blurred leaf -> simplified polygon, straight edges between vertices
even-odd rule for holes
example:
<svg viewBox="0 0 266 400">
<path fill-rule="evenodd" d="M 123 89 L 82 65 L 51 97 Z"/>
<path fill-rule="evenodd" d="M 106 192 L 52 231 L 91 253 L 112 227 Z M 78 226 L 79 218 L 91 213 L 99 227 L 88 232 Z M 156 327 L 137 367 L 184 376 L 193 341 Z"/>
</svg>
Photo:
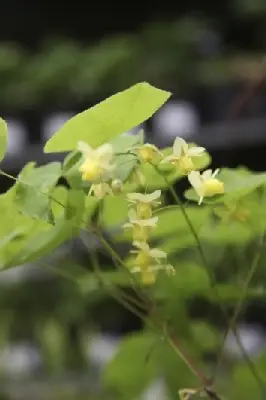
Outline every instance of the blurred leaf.
<svg viewBox="0 0 266 400">
<path fill-rule="evenodd" d="M 45 230 L 38 233 L 32 238 L 25 237 L 25 243 L 23 247 L 16 258 L 16 264 L 20 264 L 32 262 L 52 253 L 55 250 L 62 244 L 73 237 L 75 232 L 71 221 L 67 222 L 63 221 L 58 221 L 55 226 L 51 226 L 50 228 Z"/>
<path fill-rule="evenodd" d="M 123 154 L 114 156 L 114 164 L 116 165 L 115 174 L 116 179 L 120 179 L 123 182 L 128 178 L 133 168 L 137 165 L 138 159 L 137 157 L 131 154 Z M 111 142 L 115 153 L 126 153 L 126 151 L 140 143 L 142 138 L 142 134 L 141 133 L 134 135 L 122 135 L 117 138 Z"/>
<path fill-rule="evenodd" d="M 242 223 L 233 220 L 230 224 L 226 224 L 218 223 L 215 224 L 210 222 L 205 225 L 201 230 L 199 234 L 200 239 L 211 243 L 221 245 L 219 246 L 230 244 L 244 244 L 251 240 L 254 235 L 249 227 Z"/>
<path fill-rule="evenodd" d="M 41 349 L 43 353 L 44 359 L 45 364 L 49 372 L 56 373 L 61 372 L 64 368 L 65 355 L 67 350 L 66 345 L 66 332 L 65 328 L 59 322 L 54 319 L 48 319 L 42 323 L 37 326 L 37 334 L 41 345 Z"/>
<path fill-rule="evenodd" d="M 207 351 L 211 351 L 216 350 L 219 344 L 219 337 L 217 333 L 212 326 L 203 321 L 195 321 L 197 322 L 192 322 L 190 325 L 194 338 L 194 339 L 202 350 Z"/>
<path fill-rule="evenodd" d="M 89 109 L 77 115 L 71 119 L 49 139 L 45 146 L 44 150 L 46 153 L 53 152 L 57 152 L 70 151 L 76 148 L 79 141 L 83 141 L 89 144 L 93 147 L 97 147 L 115 137 L 137 126 L 152 116 L 167 100 L 170 96 L 170 93 L 151 86 L 144 82 L 136 85 L 122 92 L 116 94 L 108 98 L 104 101 Z"/>
<path fill-rule="evenodd" d="M 68 194 L 68 190 L 65 186 L 59 185 L 57 186 L 56 186 L 52 192 L 52 197 L 51 206 L 51 210 L 55 219 L 62 218 L 63 214 L 64 215 L 66 204 Z"/>
<path fill-rule="evenodd" d="M 113 227 L 117 227 L 121 228 L 121 224 L 125 223 L 127 219 L 128 215 L 128 204 L 125 194 L 114 196 L 106 196 L 103 201 L 103 204 L 100 216 L 100 220 L 103 227 L 108 228 Z"/>
<path fill-rule="evenodd" d="M 180 301 L 180 298 L 188 298 L 200 294 L 204 294 L 210 287 L 208 275 L 205 269 L 200 265 L 195 264 L 184 261 L 174 263 L 175 270 L 176 272 L 174 276 L 168 277 L 164 272 L 160 273 L 160 278 L 157 282 L 155 288 L 155 295 L 157 300 L 161 300 L 173 302 Z"/>
<path fill-rule="evenodd" d="M 4 158 L 7 148 L 7 125 L 5 121 L 1 118 L 0 119 L 0 161 Z"/>
<path fill-rule="evenodd" d="M 220 301 L 229 302 L 235 302 L 241 298 L 242 292 L 241 288 L 240 288 L 239 284 L 223 283 L 217 283 L 216 286 L 217 291 L 219 294 L 219 299 L 217 299 L 217 297 L 213 290 L 211 289 L 205 291 L 204 296 L 205 297 L 212 301 L 216 302 L 220 300 Z M 249 288 L 246 293 L 247 297 L 254 298 L 262 298 L 265 294 L 265 290 L 260 287 L 258 288 Z"/>
<path fill-rule="evenodd" d="M 15 200 L 21 211 L 25 214 L 33 218 L 42 219 L 48 221 L 51 219 L 51 212 L 50 205 L 51 201 L 50 196 L 52 191 L 61 175 L 61 164 L 58 162 L 52 162 L 52 163 L 39 167 L 35 167 L 33 163 L 28 164 L 20 173 L 16 186 L 16 196 Z"/>
<path fill-rule="evenodd" d="M 73 227 L 76 225 L 78 228 L 84 224 L 83 215 L 84 217 L 85 201 L 85 195 L 83 191 L 81 190 L 73 190 L 69 189 L 68 192 L 65 211 L 65 219 L 68 221 L 72 221 L 73 223 Z"/>
<path fill-rule="evenodd" d="M 158 225 L 152 234 L 153 238 L 161 237 L 165 237 L 168 235 L 174 235 L 178 245 L 179 237 L 181 241 L 184 236 L 191 235 L 191 232 L 186 220 L 180 208 L 176 206 L 176 208 L 166 210 L 161 212 L 157 214 L 159 217 Z M 202 225 L 206 223 L 208 219 L 210 212 L 207 208 L 193 207 L 186 207 L 186 212 L 195 230 L 198 232 Z"/>
<path fill-rule="evenodd" d="M 156 377 L 158 368 L 153 359 L 153 353 L 151 356 L 149 362 L 145 362 L 147 354 L 157 338 L 153 335 L 148 333 L 139 333 L 125 338 L 122 342 L 117 353 L 107 366 L 104 375 L 104 384 L 108 391 L 117 397 L 122 396 L 123 399 L 133 396 L 138 396 L 141 392 L 149 383 L 152 379 Z"/>
</svg>

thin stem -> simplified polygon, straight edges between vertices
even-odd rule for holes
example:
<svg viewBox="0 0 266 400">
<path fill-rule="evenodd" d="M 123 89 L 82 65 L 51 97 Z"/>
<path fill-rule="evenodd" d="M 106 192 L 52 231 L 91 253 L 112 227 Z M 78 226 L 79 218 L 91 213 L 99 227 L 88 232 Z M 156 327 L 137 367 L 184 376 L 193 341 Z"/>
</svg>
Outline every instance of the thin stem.
<svg viewBox="0 0 266 400">
<path fill-rule="evenodd" d="M 91 256 L 92 266 L 95 273 L 99 281 L 105 289 L 111 296 L 115 297 L 116 300 L 126 308 L 145 322 L 147 322 L 147 317 L 144 315 L 137 309 L 129 303 L 122 292 L 122 291 L 118 290 L 118 288 L 113 289 L 109 286 L 111 285 L 106 284 L 103 278 L 99 267 L 98 260 L 98 259 L 95 252 L 91 252 Z"/>
<path fill-rule="evenodd" d="M 113 297 L 126 308 L 136 315 L 146 323 L 151 326 L 157 330 L 160 328 L 160 324 L 158 325 L 155 320 L 153 321 L 144 315 L 137 309 L 132 306 L 129 302 L 129 298 L 126 298 L 124 293 L 117 289 L 114 290 L 110 289 L 110 286 L 106 284 L 102 278 L 100 270 L 99 271 L 98 261 L 92 257 L 92 263 L 95 273 L 99 280 L 102 284 Z M 195 367 L 191 360 L 188 359 L 184 352 L 181 348 L 179 342 L 175 339 L 171 338 L 165 330 L 164 333 L 164 337 L 169 344 L 181 358 L 194 375 L 198 377 L 204 386 L 209 382 Z M 114 260 L 120 264 L 124 267 L 123 259 L 118 255 L 101 233 L 97 232 L 97 235 L 108 251 Z M 55 202 L 64 208 L 66 206 L 50 195 L 39 190 L 37 190 L 41 193 L 48 196 L 51 200 Z M 0 170 L 0 174 L 9 178 L 15 181 L 19 181 L 30 186 L 30 185 Z M 76 280 L 69 275 L 63 274 L 64 277 L 76 282 Z M 91 232 L 88 228 L 80 228 L 85 231 Z M 205 390 L 207 395 L 211 398 L 209 393 Z M 149 296 L 148 298 L 149 302 L 150 303 Z"/>
<path fill-rule="evenodd" d="M 262 251 L 256 251 L 255 255 L 253 259 L 252 263 L 247 275 L 243 286 L 241 295 L 238 301 L 233 314 L 229 322 L 228 328 L 224 336 L 219 356 L 218 355 L 218 360 L 213 377 L 216 376 L 220 367 L 224 356 L 225 344 L 227 338 L 230 331 L 236 330 L 235 326 L 238 318 L 242 309 L 247 296 L 247 292 L 253 277 L 257 269 L 259 261 L 262 255 Z M 253 374 L 261 388 L 261 389 L 264 394 L 264 384 L 257 372 L 253 364 L 247 355 L 244 347 L 238 335 L 237 343 L 241 349 L 246 362 L 248 363 L 249 367 L 253 372 Z M 263 236 L 261 236 L 260 240 L 260 244 L 262 247 Z"/>
<path fill-rule="evenodd" d="M 170 335 L 167 331 L 166 327 L 163 328 L 164 336 L 169 344 L 172 348 L 178 355 L 192 372 L 196 376 L 197 376 L 203 385 L 205 388 L 205 386 L 209 386 L 210 382 L 195 366 L 193 361 L 186 355 L 184 353 L 183 349 L 181 349 L 181 346 L 177 338 Z"/>
<path fill-rule="evenodd" d="M 100 231 L 96 231 L 95 233 L 96 235 L 105 247 L 106 249 L 112 257 L 114 261 L 114 262 L 118 262 L 118 264 L 120 264 L 124 271 L 128 273 L 131 280 L 133 280 L 135 284 L 134 289 L 139 298 L 146 304 L 148 310 L 151 308 L 152 304 L 151 300 L 149 299 L 147 295 L 143 293 L 139 287 L 139 284 L 131 273 L 125 265 L 123 260 L 122 259 L 112 247 L 110 244 L 103 236 Z"/>
<path fill-rule="evenodd" d="M 163 177 L 167 186 L 168 190 L 171 192 L 172 196 L 175 201 L 180 207 L 180 209 L 188 225 L 197 245 L 199 254 L 202 260 L 204 266 L 207 272 L 213 289 L 221 310 L 225 318 L 226 322 L 228 321 L 229 315 L 220 298 L 220 296 L 216 286 L 215 278 L 211 267 L 208 262 L 205 256 L 200 240 L 194 227 L 188 216 L 184 206 L 182 202 L 179 198 L 174 189 L 170 183 L 165 175 L 160 170 L 157 165 L 151 164 L 155 169 L 159 175 Z M 249 367 L 252 374 L 256 380 L 261 390 L 262 389 L 261 381 L 257 380 L 257 375 L 258 374 L 254 373 L 254 368 L 251 361 L 242 344 L 236 329 L 232 328 L 232 331 L 235 337 L 236 341 L 239 345 L 244 358 L 247 362 Z"/>
<path fill-rule="evenodd" d="M 117 288 L 117 290 L 120 290 L 121 294 L 133 303 L 138 307 L 144 311 L 147 312 L 147 310 L 144 304 L 142 303 L 137 299 L 131 296 L 120 289 Z M 98 259 L 96 256 L 96 255 L 95 251 L 90 251 L 91 258 L 92 262 L 92 266 L 94 267 L 94 272 L 96 273 L 97 271 L 97 276 L 99 280 L 99 273 L 101 278 L 102 276 L 100 269 L 98 265 Z M 83 243 L 88 248 L 87 243 L 83 238 L 81 235 L 82 244 Z M 97 260 L 97 266 L 96 264 L 96 259 Z M 107 286 L 107 284 L 104 285 Z"/>
</svg>

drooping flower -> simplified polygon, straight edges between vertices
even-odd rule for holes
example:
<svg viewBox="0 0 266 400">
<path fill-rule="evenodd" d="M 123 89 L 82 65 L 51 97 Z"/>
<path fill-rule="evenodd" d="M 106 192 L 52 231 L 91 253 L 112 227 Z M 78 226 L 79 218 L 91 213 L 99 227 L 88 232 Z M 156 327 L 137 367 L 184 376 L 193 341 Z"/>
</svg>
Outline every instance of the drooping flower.
<svg viewBox="0 0 266 400">
<path fill-rule="evenodd" d="M 134 209 L 130 209 L 128 214 L 129 218 L 129 222 L 126 223 L 122 226 L 127 229 L 128 228 L 133 230 L 133 240 L 139 242 L 143 242 L 147 241 L 151 232 L 156 226 L 158 222 L 158 217 L 156 217 L 145 219 L 139 219 L 135 210 Z"/>
<path fill-rule="evenodd" d="M 83 157 L 83 162 L 79 169 L 82 174 L 82 180 L 87 181 L 95 181 L 99 180 L 104 179 L 110 176 L 111 171 L 113 170 L 114 166 L 110 164 L 113 156 L 113 149 L 111 144 L 104 144 L 96 149 L 92 149 L 87 143 L 83 142 L 78 142 L 78 150 L 82 153 Z"/>
<path fill-rule="evenodd" d="M 136 147 L 136 149 L 138 153 L 140 158 L 143 162 L 147 162 L 150 163 L 154 161 L 154 160 L 158 155 L 162 157 L 163 155 L 156 146 L 148 143 L 147 143 L 140 146 Z"/>
<path fill-rule="evenodd" d="M 219 172 L 219 168 L 213 172 L 210 169 L 203 172 L 201 175 L 199 171 L 193 171 L 188 175 L 188 179 L 190 183 L 193 187 L 199 197 L 199 204 L 201 204 L 204 197 L 210 197 L 215 195 L 224 193 L 224 183 L 216 178 L 216 177 Z"/>
<path fill-rule="evenodd" d="M 142 242 L 134 241 L 133 244 L 138 250 L 132 250 L 131 253 L 136 255 L 134 262 L 135 267 L 130 272 L 138 272 L 141 274 L 142 282 L 146 284 L 153 284 L 156 279 L 156 272 L 160 270 L 166 270 L 169 274 L 169 272 L 173 273 L 174 270 L 172 266 L 167 264 L 166 263 L 167 254 L 163 251 L 159 249 L 155 248 L 151 248 L 146 242 Z"/>
<path fill-rule="evenodd" d="M 196 169 L 193 160 L 194 157 L 198 157 L 202 155 L 206 148 L 196 146 L 192 147 L 189 147 L 185 140 L 181 138 L 177 137 L 174 142 L 173 147 L 173 153 L 162 160 L 161 163 L 170 163 L 174 165 L 180 169 L 182 173 L 187 174 L 192 171 Z"/>
<path fill-rule="evenodd" d="M 157 190 L 152 193 L 148 194 L 134 193 L 129 193 L 127 196 L 128 200 L 130 204 L 134 204 L 136 207 L 136 214 L 138 219 L 149 218 L 153 217 L 152 216 L 152 209 L 153 207 L 158 205 L 161 203 L 159 199 L 161 195 L 161 190 Z"/>
</svg>

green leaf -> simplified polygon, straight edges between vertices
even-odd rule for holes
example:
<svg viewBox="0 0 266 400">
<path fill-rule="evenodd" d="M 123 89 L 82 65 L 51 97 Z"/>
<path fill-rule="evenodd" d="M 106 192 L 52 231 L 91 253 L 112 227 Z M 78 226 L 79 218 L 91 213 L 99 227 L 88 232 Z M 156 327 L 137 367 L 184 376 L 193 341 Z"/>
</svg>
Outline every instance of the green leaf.
<svg viewBox="0 0 266 400">
<path fill-rule="evenodd" d="M 142 136 L 141 132 L 136 135 L 122 135 L 111 142 L 115 153 L 119 155 L 114 156 L 114 163 L 116 167 L 114 174 L 116 179 L 120 179 L 123 183 L 129 177 L 131 172 L 138 162 L 138 157 L 131 154 L 121 154 L 126 152 L 133 147 L 141 143 Z"/>
<path fill-rule="evenodd" d="M 104 383 L 107 389 L 117 397 L 122 395 L 122 399 L 126 399 L 139 395 L 142 390 L 148 386 L 152 379 L 156 377 L 157 369 L 157 365 L 154 363 L 153 354 L 147 363 L 146 358 L 156 339 L 154 335 L 146 333 L 146 334 L 141 333 L 139 334 L 135 334 L 124 339 L 116 355 L 106 367 L 104 375 Z"/>
<path fill-rule="evenodd" d="M 83 191 L 81 190 L 68 190 L 68 194 L 66 203 L 65 214 L 65 219 L 73 222 L 78 228 L 83 225 L 84 221 L 83 219 L 85 206 L 85 195 Z"/>
<path fill-rule="evenodd" d="M 55 226 L 51 226 L 50 228 L 40 232 L 33 237 L 26 241 L 25 245 L 20 252 L 16 260 L 20 264 L 32 262 L 38 260 L 43 257 L 51 253 L 62 244 L 73 237 L 75 233 L 71 221 L 66 222 L 64 221 L 59 221 Z"/>
<path fill-rule="evenodd" d="M 173 239 L 175 237 L 178 243 L 179 238 L 184 235 L 184 236 L 191 235 L 191 232 L 186 220 L 180 208 L 179 207 L 175 208 L 171 208 L 162 212 L 158 213 L 159 218 L 157 227 L 152 234 L 152 238 L 158 238 L 172 235 Z M 208 217 L 210 213 L 209 209 L 204 208 L 194 207 L 186 207 L 186 212 L 195 230 L 198 232 L 202 226 L 204 224 L 208 221 Z"/>
<path fill-rule="evenodd" d="M 122 223 L 126 221 L 128 217 L 128 203 L 125 195 L 122 194 L 117 196 L 106 196 L 103 201 L 103 205 L 100 217 L 101 225 L 106 228 L 115 227 L 120 227 Z"/>
<path fill-rule="evenodd" d="M 84 141 L 93 147 L 97 147 L 119 135 L 137 126 L 152 116 L 170 97 L 170 93 L 156 88 L 145 82 L 135 85 L 124 91 L 116 94 L 110 97 L 93 107 L 77 115 L 71 119 L 49 139 L 45 146 L 44 150 L 46 153 L 55 152 L 63 152 L 70 151 L 76 148 L 79 141 Z"/>
<path fill-rule="evenodd" d="M 160 278 L 156 283 L 156 298 L 159 300 L 167 300 L 173 303 L 176 301 L 180 301 L 180 297 L 183 298 L 190 298 L 193 296 L 205 294 L 205 293 L 210 287 L 209 278 L 206 269 L 202 266 L 197 264 L 186 262 L 180 262 L 176 264 L 176 274 L 170 277 L 163 273 L 160 274 Z"/>
<path fill-rule="evenodd" d="M 58 162 L 54 162 L 37 168 L 36 169 L 33 163 L 28 164 L 22 171 L 19 176 L 16 186 L 16 196 L 15 200 L 21 211 L 25 214 L 34 218 L 41 219 L 49 221 L 51 217 L 50 203 L 51 203 L 50 195 L 61 175 L 61 164 Z"/>
<path fill-rule="evenodd" d="M 4 157 L 6 152 L 7 146 L 7 125 L 5 121 L 1 118 L 0 119 L 0 162 Z"/>
<path fill-rule="evenodd" d="M 32 240 L 32 238 L 42 230 L 49 229 L 50 225 L 46 222 L 32 219 L 32 218 L 19 212 L 19 210 L 14 201 L 15 194 L 15 185 L 7 192 L 0 196 L 0 212 L 1 216 L 0 233 L 0 270 L 12 266 L 19 265 L 17 258 L 19 253 L 24 246 L 26 242 Z"/>
</svg>

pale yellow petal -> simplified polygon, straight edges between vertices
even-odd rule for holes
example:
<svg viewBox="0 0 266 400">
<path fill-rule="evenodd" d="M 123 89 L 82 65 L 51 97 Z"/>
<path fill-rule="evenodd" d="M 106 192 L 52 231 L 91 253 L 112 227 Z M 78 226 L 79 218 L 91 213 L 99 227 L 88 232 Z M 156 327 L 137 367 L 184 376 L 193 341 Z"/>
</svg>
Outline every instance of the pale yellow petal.
<svg viewBox="0 0 266 400">
<path fill-rule="evenodd" d="M 202 154 L 205 150 L 205 148 L 201 147 L 193 147 L 189 149 L 187 154 L 192 157 L 194 157 L 202 155 Z"/>
<path fill-rule="evenodd" d="M 173 152 L 175 156 L 179 157 L 183 154 L 187 154 L 188 149 L 188 145 L 185 140 L 179 137 L 177 137 L 174 142 L 173 147 Z"/>
<path fill-rule="evenodd" d="M 97 156 L 100 160 L 104 160 L 104 161 L 109 163 L 113 156 L 113 148 L 111 144 L 107 143 L 104 144 L 96 149 L 95 151 L 97 152 Z"/>
<path fill-rule="evenodd" d="M 193 172 L 189 173 L 188 178 L 189 181 L 193 188 L 194 186 L 195 190 L 196 188 L 200 188 L 202 185 L 201 176 L 200 178 L 200 173 L 197 171 L 191 171 Z"/>
<path fill-rule="evenodd" d="M 206 180 L 210 179 L 212 176 L 212 170 L 210 169 L 207 170 L 202 173 L 202 176 L 205 181 Z"/>
<path fill-rule="evenodd" d="M 77 150 L 81 152 L 83 155 L 83 156 L 87 158 L 87 157 L 91 157 L 93 155 L 94 151 L 89 144 L 86 143 L 82 141 L 79 141 L 77 145 Z"/>
</svg>

